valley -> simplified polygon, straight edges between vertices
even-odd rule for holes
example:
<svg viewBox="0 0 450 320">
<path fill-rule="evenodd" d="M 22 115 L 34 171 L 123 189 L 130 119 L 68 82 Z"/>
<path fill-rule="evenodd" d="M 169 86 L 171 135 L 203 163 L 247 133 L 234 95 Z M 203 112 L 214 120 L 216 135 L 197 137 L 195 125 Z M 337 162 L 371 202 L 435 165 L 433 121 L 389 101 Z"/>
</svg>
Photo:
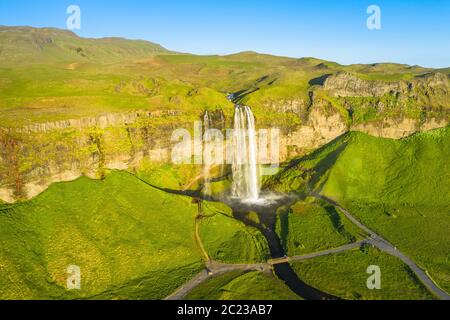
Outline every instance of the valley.
<svg viewBox="0 0 450 320">
<path fill-rule="evenodd" d="M 202 56 L 173 52 L 151 42 L 115 38 L 83 39 L 68 31 L 48 28 L 0 27 L 0 284 L 0 299 L 12 299 L 227 300 L 366 300 L 418 300 L 449 299 L 450 285 L 449 215 L 450 211 L 450 143 L 450 70 L 386 63 L 347 65 L 313 58 L 290 58 L 247 52 L 224 56 Z M 204 155 L 192 154 L 185 163 L 173 163 L 173 131 L 183 129 L 193 137 L 197 133 L 193 124 L 198 121 L 224 135 L 227 129 L 243 129 L 232 137 L 231 162 L 213 166 L 202 164 Z M 279 167 L 274 175 L 260 175 L 268 163 L 258 164 L 258 129 L 279 130 Z M 81 290 L 67 290 L 67 267 L 72 264 L 81 267 Z M 381 267 L 382 290 L 369 290 L 366 285 L 369 265 Z"/>
</svg>

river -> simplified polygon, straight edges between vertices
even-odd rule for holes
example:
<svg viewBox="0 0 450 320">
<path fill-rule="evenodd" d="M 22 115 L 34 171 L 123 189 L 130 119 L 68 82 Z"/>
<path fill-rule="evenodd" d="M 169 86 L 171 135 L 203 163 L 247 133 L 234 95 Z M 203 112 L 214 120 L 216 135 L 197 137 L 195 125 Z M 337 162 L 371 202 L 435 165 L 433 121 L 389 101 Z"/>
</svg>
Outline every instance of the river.
<svg viewBox="0 0 450 320">
<path fill-rule="evenodd" d="M 282 206 L 291 205 L 298 200 L 293 196 L 279 197 L 275 200 L 260 204 L 243 203 L 232 201 L 227 203 L 233 210 L 234 217 L 248 226 L 256 228 L 263 234 L 268 244 L 271 258 L 277 259 L 285 257 L 286 253 L 283 248 L 281 241 L 275 230 L 276 224 L 277 210 Z M 301 280 L 292 268 L 288 262 L 283 264 L 277 264 L 273 266 L 275 275 L 282 281 L 296 294 L 306 300 L 338 300 L 339 298 L 321 291 L 307 284 Z M 247 218 L 247 212 L 256 212 L 259 218 L 259 224 Z"/>
</svg>

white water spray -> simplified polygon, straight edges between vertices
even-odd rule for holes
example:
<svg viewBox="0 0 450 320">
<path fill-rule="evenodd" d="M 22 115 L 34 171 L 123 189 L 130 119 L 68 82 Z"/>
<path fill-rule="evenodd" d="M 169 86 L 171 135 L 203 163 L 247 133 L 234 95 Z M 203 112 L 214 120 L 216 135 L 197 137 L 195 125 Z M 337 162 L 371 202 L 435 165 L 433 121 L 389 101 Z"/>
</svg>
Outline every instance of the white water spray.
<svg viewBox="0 0 450 320">
<path fill-rule="evenodd" d="M 233 142 L 232 146 L 233 150 L 232 175 L 233 174 L 232 196 L 243 201 L 258 201 L 260 193 L 260 169 L 257 163 L 257 140 L 255 126 L 255 120 L 250 108 L 246 106 L 241 106 L 237 105 L 235 111 L 234 123 Z"/>
<path fill-rule="evenodd" d="M 211 179 L 210 175 L 211 165 L 208 160 L 204 162 L 203 170 L 204 184 L 204 188 L 203 193 L 208 196 L 211 195 Z M 207 110 L 204 115 L 203 123 L 204 127 L 205 135 L 206 137 L 207 132 L 212 128 L 213 124 L 212 125 L 212 120 Z"/>
</svg>

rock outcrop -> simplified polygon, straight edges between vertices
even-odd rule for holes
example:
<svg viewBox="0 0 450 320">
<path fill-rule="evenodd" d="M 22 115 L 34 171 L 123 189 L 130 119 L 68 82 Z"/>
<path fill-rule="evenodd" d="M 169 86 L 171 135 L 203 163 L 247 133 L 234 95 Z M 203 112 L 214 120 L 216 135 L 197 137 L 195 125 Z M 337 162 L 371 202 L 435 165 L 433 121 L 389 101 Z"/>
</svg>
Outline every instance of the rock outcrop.
<svg viewBox="0 0 450 320">
<path fill-rule="evenodd" d="M 45 133 L 57 130 L 90 128 L 95 127 L 100 129 L 104 129 L 113 126 L 121 126 L 134 123 L 141 118 L 156 118 L 164 116 L 176 116 L 180 114 L 180 112 L 176 110 L 158 111 L 148 111 L 141 110 L 127 113 L 110 113 L 104 114 L 94 117 L 89 117 L 78 119 L 71 119 L 51 122 L 37 123 L 25 126 L 21 128 L 13 129 L 13 131 L 24 133 Z"/>
<path fill-rule="evenodd" d="M 129 113 L 106 114 L 96 117 L 35 124 L 20 128 L 4 128 L 0 130 L 0 199 L 7 202 L 13 202 L 18 199 L 34 197 L 43 191 L 53 182 L 70 181 L 84 175 L 94 178 L 101 178 L 105 169 L 118 169 L 122 170 L 137 167 L 145 159 L 152 162 L 170 162 L 171 133 L 180 123 L 179 112 L 171 111 L 160 111 L 154 112 L 140 111 Z M 152 124 L 159 121 L 165 124 L 156 127 Z"/>
<path fill-rule="evenodd" d="M 192 128 L 192 114 L 186 115 L 177 110 L 151 111 L 142 110 L 128 113 L 110 113 L 94 117 L 33 124 L 18 128 L 4 128 L 0 130 L 0 199 L 7 202 L 31 198 L 39 194 L 54 182 L 74 180 L 82 175 L 100 179 L 107 169 L 138 170 L 143 162 L 158 163 L 170 163 L 173 144 L 171 140 L 172 131 L 179 128 Z M 289 113 L 301 119 L 301 125 L 281 133 L 280 160 L 284 161 L 311 151 L 324 145 L 350 130 L 356 130 L 380 137 L 398 139 L 409 136 L 419 131 L 424 131 L 446 126 L 449 122 L 450 98 L 448 76 L 438 73 L 425 75 L 409 80 L 393 82 L 363 80 L 349 73 L 338 73 L 327 78 L 322 85 L 310 93 L 310 102 L 303 99 L 288 99 L 273 101 L 263 107 L 282 113 Z M 231 128 L 231 119 L 225 119 L 224 112 L 219 109 L 208 114 L 215 128 Z M 206 115 L 199 109 L 198 121 Z"/>
<path fill-rule="evenodd" d="M 432 73 L 417 77 L 407 81 L 405 80 L 392 82 L 384 81 L 374 81 L 364 80 L 352 74 L 344 72 L 340 72 L 327 78 L 324 83 L 324 89 L 330 92 L 335 96 L 346 97 L 380 97 L 387 94 L 392 94 L 396 95 L 401 94 L 407 95 L 412 93 L 417 89 L 425 89 L 425 91 L 432 92 L 438 90 L 442 90 L 443 93 L 448 94 L 450 87 L 450 83 L 449 79 L 445 74 L 439 73 Z"/>
<path fill-rule="evenodd" d="M 439 73 L 431 73 L 411 79 L 391 82 L 385 81 L 374 81 L 364 80 L 350 73 L 341 72 L 327 77 L 322 86 L 317 88 L 318 92 L 311 92 L 310 107 L 305 106 L 304 100 L 294 103 L 290 102 L 285 109 L 280 107 L 280 111 L 294 112 L 304 116 L 304 110 L 308 109 L 303 124 L 283 137 L 282 150 L 282 159 L 288 159 L 317 148 L 331 141 L 350 130 L 364 132 L 379 137 L 395 139 L 401 139 L 420 131 L 426 131 L 447 126 L 450 119 L 450 81 L 447 75 Z M 292 110 L 291 105 L 299 107 Z"/>
</svg>

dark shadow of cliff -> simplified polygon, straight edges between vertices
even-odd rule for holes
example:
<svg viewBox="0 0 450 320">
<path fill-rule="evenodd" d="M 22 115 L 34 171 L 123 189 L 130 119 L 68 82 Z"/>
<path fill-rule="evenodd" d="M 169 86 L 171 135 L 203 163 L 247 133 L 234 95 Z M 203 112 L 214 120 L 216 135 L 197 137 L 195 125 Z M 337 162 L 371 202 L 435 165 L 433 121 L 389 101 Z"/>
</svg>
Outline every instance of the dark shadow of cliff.
<svg viewBox="0 0 450 320">
<path fill-rule="evenodd" d="M 334 229 L 346 239 L 349 243 L 357 241 L 356 240 L 356 239 L 345 227 L 340 216 L 335 207 L 328 205 L 324 207 L 332 224 Z"/>
<path fill-rule="evenodd" d="M 276 213 L 278 208 L 283 205 L 292 205 L 293 198 L 288 197 L 282 201 L 273 203 L 273 205 L 255 208 L 254 212 L 256 212 L 259 218 L 259 222 L 253 221 L 247 216 L 247 212 L 254 211 L 244 207 L 237 209 L 231 205 L 233 212 L 233 217 L 237 220 L 242 222 L 246 225 L 254 228 L 260 231 L 266 240 L 269 250 L 271 259 L 283 258 L 285 254 L 282 244 L 275 230 L 276 218 Z M 302 281 L 292 268 L 289 263 L 278 264 L 273 266 L 276 275 L 282 281 L 295 293 L 302 298 L 309 300 L 338 300 L 339 298 L 321 291 L 309 285 Z M 134 176 L 147 185 L 158 190 L 171 194 L 191 197 L 194 199 L 200 199 L 217 202 L 220 200 L 214 199 L 209 199 L 201 194 L 201 190 L 191 190 L 181 191 L 158 187 L 136 176 Z"/>
<path fill-rule="evenodd" d="M 309 85 L 313 86 L 316 85 L 323 86 L 325 82 L 332 74 L 326 74 L 319 77 L 313 79 L 309 81 Z"/>
<path fill-rule="evenodd" d="M 129 172 L 127 172 L 131 175 L 142 182 L 143 183 L 150 187 L 166 193 L 175 195 L 184 196 L 196 199 L 200 199 L 213 202 L 219 202 L 219 200 L 214 198 L 205 196 L 202 194 L 202 190 L 201 188 L 197 190 L 177 190 L 168 188 L 164 188 L 153 184 Z"/>
<path fill-rule="evenodd" d="M 286 246 L 289 235 L 289 216 L 291 212 L 290 209 L 286 209 L 279 213 L 279 218 L 280 234 L 280 238 L 281 244 L 284 250 L 287 251 L 287 246 Z"/>
<path fill-rule="evenodd" d="M 329 154 L 315 166 L 313 175 L 312 176 L 308 183 L 308 190 L 314 190 L 319 193 L 323 188 L 326 181 L 326 175 L 328 175 L 330 170 L 336 163 L 342 153 L 347 147 L 347 143 L 344 143 L 336 149 Z"/>
<path fill-rule="evenodd" d="M 348 145 L 348 132 L 336 138 L 327 144 L 319 148 L 307 155 L 282 164 L 281 169 L 271 180 L 280 181 L 288 175 L 290 170 L 301 170 L 310 174 L 306 186 L 307 187 L 306 194 L 310 190 L 315 190 L 319 193 L 322 188 L 325 181 L 320 182 L 322 179 L 336 163 L 342 153 Z M 315 159 L 328 149 L 333 149 L 311 169 L 302 168 L 300 163 Z M 265 184 L 264 189 L 270 189 L 270 185 Z M 333 147 L 334 145 L 338 146 Z"/>
</svg>

